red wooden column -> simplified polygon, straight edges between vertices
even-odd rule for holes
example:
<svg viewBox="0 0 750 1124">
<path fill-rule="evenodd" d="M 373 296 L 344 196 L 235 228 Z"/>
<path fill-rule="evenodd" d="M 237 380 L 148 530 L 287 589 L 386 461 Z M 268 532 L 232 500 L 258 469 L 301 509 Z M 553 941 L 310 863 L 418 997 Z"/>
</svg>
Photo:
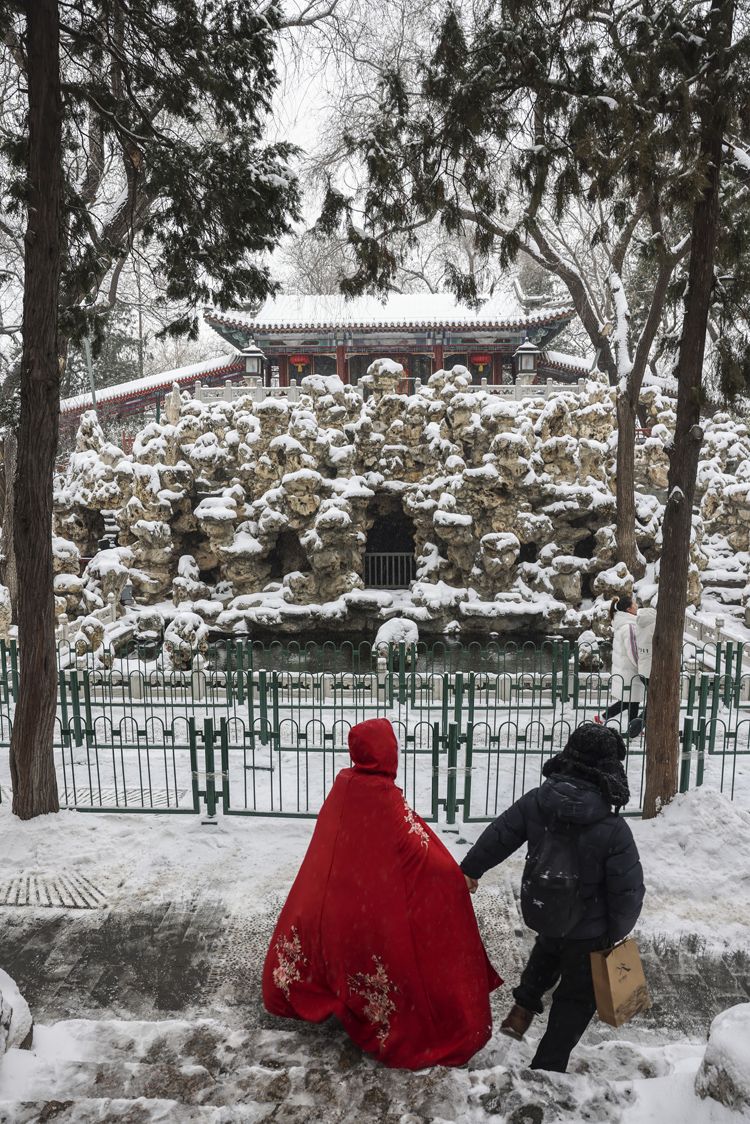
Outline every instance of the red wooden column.
<svg viewBox="0 0 750 1124">
<path fill-rule="evenodd" d="M 279 384 L 281 387 L 285 387 L 289 385 L 289 362 L 287 354 L 279 355 Z"/>
<path fill-rule="evenodd" d="M 438 344 L 435 344 L 433 350 L 433 373 L 438 370 L 443 369 L 444 363 L 444 347 L 442 343 Z"/>
<path fill-rule="evenodd" d="M 346 344 L 341 344 L 336 347 L 336 366 L 337 376 L 345 383 L 349 383 L 348 372 L 348 368 L 346 358 Z"/>
<path fill-rule="evenodd" d="M 494 352 L 492 355 L 492 383 L 496 385 L 501 385 L 503 381 L 503 354 L 500 352 Z"/>
</svg>

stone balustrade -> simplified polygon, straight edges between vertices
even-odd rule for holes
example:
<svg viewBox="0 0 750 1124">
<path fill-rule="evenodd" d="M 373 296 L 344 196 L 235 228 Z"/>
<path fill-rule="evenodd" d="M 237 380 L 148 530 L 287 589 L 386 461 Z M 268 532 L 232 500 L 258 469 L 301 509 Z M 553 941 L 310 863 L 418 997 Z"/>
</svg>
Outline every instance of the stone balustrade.
<svg viewBox="0 0 750 1124">
<path fill-rule="evenodd" d="M 203 386 L 199 380 L 194 385 L 193 398 L 204 403 L 225 401 L 230 403 L 246 396 L 256 403 L 268 398 L 285 398 L 291 402 L 298 402 L 303 391 L 298 380 L 293 378 L 287 386 L 265 386 L 260 379 L 249 379 L 239 383 L 228 380 L 221 386 Z M 573 383 L 556 383 L 551 378 L 542 383 L 491 384 L 483 377 L 472 389 L 515 401 L 533 397 L 546 399 L 558 393 L 566 391 L 582 392 L 586 380 L 582 378 Z M 408 378 L 404 380 L 412 393 L 417 393 L 423 385 L 423 380 Z M 353 384 L 354 388 L 364 396 L 364 385 Z"/>
</svg>

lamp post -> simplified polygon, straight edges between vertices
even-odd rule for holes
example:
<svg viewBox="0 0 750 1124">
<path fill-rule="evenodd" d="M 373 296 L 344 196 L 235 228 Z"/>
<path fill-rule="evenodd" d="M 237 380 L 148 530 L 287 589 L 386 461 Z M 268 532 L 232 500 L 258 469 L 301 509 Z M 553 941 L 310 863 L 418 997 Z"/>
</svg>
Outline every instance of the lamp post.
<svg viewBox="0 0 750 1124">
<path fill-rule="evenodd" d="M 516 350 L 513 357 L 517 384 L 528 385 L 534 383 L 537 375 L 539 359 L 541 355 L 540 349 L 527 338 Z"/>
<path fill-rule="evenodd" d="M 245 367 L 246 381 L 254 386 L 264 385 L 264 365 L 266 358 L 265 354 L 258 348 L 254 341 L 250 341 L 247 347 L 243 348 L 240 354 L 245 359 Z"/>
</svg>

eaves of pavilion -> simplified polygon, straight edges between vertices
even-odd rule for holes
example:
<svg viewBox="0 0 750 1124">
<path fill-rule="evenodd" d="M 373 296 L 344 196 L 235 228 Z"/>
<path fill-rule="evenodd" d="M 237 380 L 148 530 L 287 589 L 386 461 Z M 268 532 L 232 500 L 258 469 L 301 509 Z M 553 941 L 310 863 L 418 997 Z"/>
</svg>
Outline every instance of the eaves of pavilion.
<svg viewBox="0 0 750 1124">
<path fill-rule="evenodd" d="M 513 293 L 489 298 L 476 309 L 457 303 L 453 295 L 441 294 L 394 294 L 384 302 L 370 296 L 349 301 L 338 295 L 300 296 L 285 295 L 268 300 L 256 313 L 208 310 L 203 314 L 207 324 L 229 343 L 242 350 L 254 342 L 266 356 L 274 380 L 285 386 L 290 378 L 312 374 L 337 374 L 344 382 L 356 382 L 376 357 L 387 357 L 401 362 L 408 377 L 426 378 L 437 369 L 461 363 L 469 368 L 477 382 L 483 377 L 494 383 L 515 381 L 514 352 L 527 338 L 542 351 L 537 377 L 574 378 L 582 374 L 545 361 L 545 351 L 576 315 L 573 307 L 559 302 L 541 307 L 523 306 Z"/>
</svg>

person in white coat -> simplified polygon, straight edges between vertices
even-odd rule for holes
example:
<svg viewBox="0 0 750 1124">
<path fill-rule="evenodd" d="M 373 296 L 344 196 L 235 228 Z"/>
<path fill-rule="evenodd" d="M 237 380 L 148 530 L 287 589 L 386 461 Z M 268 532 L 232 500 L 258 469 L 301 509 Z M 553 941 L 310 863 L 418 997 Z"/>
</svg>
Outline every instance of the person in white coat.
<svg viewBox="0 0 750 1124">
<path fill-rule="evenodd" d="M 639 609 L 636 619 L 636 637 L 638 657 L 638 672 L 646 692 L 646 701 L 642 715 L 631 722 L 628 731 L 630 737 L 637 737 L 644 730 L 646 719 L 648 683 L 651 672 L 653 639 L 656 620 L 656 607 L 645 607 Z"/>
<path fill-rule="evenodd" d="M 638 610 L 636 621 L 636 632 L 638 656 L 638 672 L 641 678 L 647 683 L 651 673 L 652 659 L 652 650 L 656 619 L 656 607 L 645 607 Z"/>
<path fill-rule="evenodd" d="M 612 672 L 610 684 L 610 694 L 616 700 L 602 714 L 595 717 L 595 722 L 602 724 L 626 711 L 628 718 L 628 736 L 637 737 L 642 730 L 642 721 L 638 716 L 643 695 L 643 684 L 639 676 L 637 633 L 637 602 L 632 594 L 613 599 L 610 609 L 610 617 L 613 632 L 612 647 Z"/>
</svg>

